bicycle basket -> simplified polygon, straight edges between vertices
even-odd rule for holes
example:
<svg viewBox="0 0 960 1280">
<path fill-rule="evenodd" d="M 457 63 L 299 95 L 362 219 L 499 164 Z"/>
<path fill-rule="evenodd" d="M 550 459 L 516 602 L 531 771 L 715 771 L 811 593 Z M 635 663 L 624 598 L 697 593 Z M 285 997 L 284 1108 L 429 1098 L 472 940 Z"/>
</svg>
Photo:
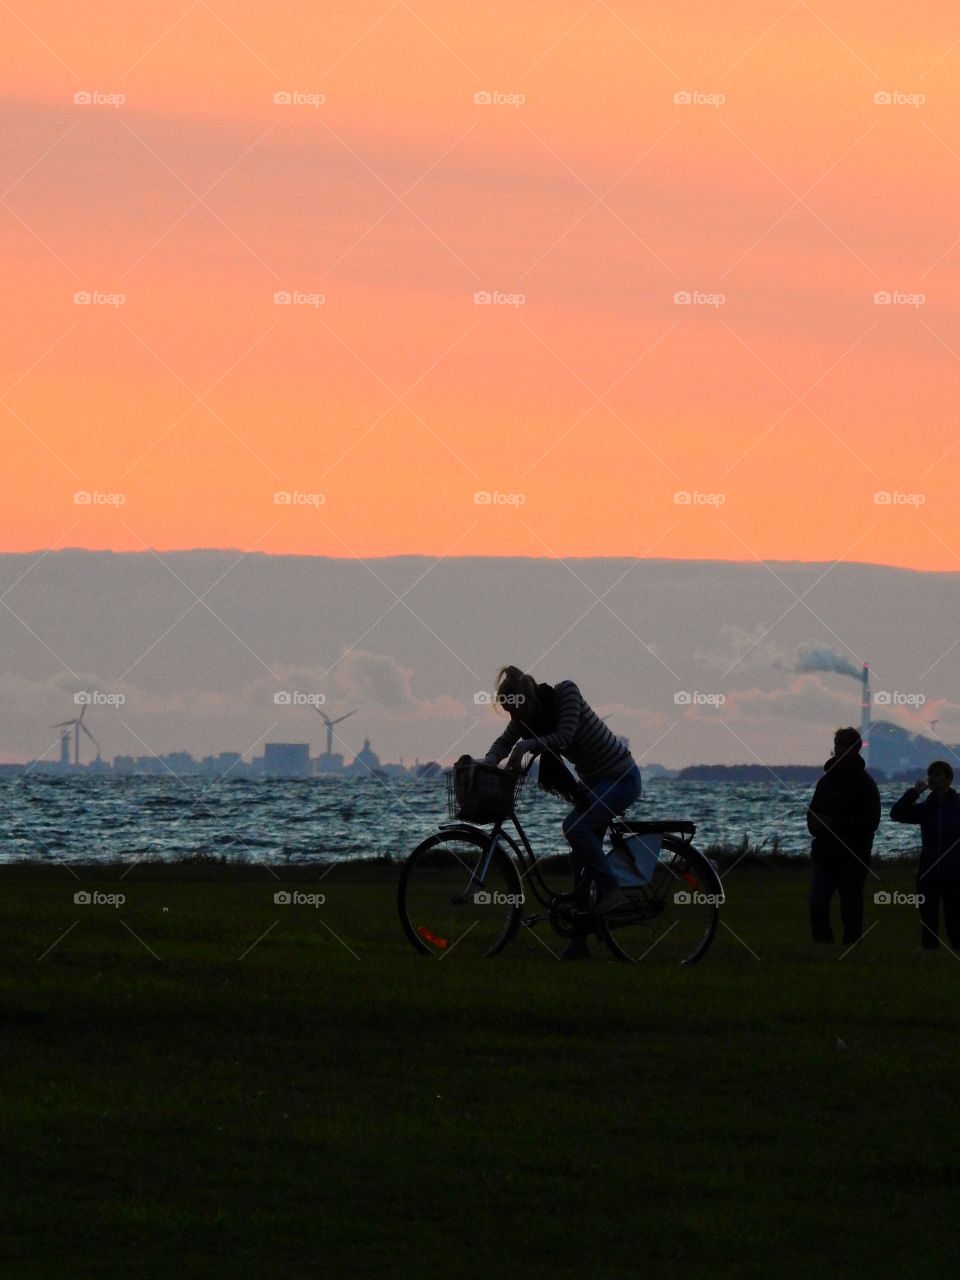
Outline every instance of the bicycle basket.
<svg viewBox="0 0 960 1280">
<path fill-rule="evenodd" d="M 525 775 L 503 770 L 493 765 L 463 757 L 446 773 L 448 805 L 451 818 L 480 823 L 496 822 L 511 815 L 516 798 L 523 784 Z"/>
</svg>

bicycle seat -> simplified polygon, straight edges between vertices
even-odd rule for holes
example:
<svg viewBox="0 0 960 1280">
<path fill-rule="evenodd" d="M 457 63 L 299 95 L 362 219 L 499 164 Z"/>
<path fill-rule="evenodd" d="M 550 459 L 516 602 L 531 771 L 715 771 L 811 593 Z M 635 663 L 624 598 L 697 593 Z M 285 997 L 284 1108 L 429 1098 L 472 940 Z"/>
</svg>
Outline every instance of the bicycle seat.
<svg viewBox="0 0 960 1280">
<path fill-rule="evenodd" d="M 667 819 L 655 821 L 619 821 L 615 825 L 627 833 L 639 835 L 650 834 L 676 834 L 693 835 L 696 830 L 696 825 L 693 821 L 681 819 Z"/>
</svg>

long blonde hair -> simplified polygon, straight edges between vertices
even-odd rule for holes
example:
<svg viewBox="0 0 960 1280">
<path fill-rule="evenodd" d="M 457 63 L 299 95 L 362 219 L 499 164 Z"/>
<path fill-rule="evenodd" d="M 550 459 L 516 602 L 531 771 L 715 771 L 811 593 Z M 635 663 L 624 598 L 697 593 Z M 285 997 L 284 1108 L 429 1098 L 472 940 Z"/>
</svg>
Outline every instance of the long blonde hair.
<svg viewBox="0 0 960 1280">
<path fill-rule="evenodd" d="M 522 710 L 524 719 L 535 717 L 539 709 L 539 702 L 536 679 L 516 666 L 508 665 L 501 668 L 497 675 L 495 700 L 498 707 L 506 711 L 512 716 L 518 715 Z"/>
</svg>

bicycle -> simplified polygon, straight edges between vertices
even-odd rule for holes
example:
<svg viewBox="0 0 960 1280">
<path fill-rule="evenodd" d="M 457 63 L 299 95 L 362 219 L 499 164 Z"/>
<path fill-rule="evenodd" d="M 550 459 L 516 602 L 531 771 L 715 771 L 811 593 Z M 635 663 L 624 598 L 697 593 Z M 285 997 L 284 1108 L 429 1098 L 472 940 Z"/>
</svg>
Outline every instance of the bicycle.
<svg viewBox="0 0 960 1280">
<path fill-rule="evenodd" d="M 453 953 L 489 957 L 498 955 L 523 927 L 531 930 L 546 919 L 561 938 L 582 931 L 593 932 L 619 961 L 691 965 L 703 958 L 716 933 L 723 890 L 716 867 L 691 843 L 697 827 L 689 820 L 630 821 L 617 816 L 608 829 L 609 853 L 626 854 L 637 873 L 633 883 L 620 883 L 628 902 L 598 917 L 591 909 L 595 887 L 585 905 L 582 891 L 551 889 L 516 812 L 516 802 L 529 771 L 514 772 L 476 761 L 460 762 L 446 773 L 450 821 L 420 843 L 404 862 L 398 889 L 398 910 L 406 936 L 418 952 L 442 959 Z M 643 872 L 628 850 L 632 836 L 647 841 L 647 865 Z M 542 911 L 525 914 L 527 885 Z M 508 820 L 517 831 L 519 841 L 503 826 Z M 494 824 L 488 832 L 480 824 Z"/>
</svg>

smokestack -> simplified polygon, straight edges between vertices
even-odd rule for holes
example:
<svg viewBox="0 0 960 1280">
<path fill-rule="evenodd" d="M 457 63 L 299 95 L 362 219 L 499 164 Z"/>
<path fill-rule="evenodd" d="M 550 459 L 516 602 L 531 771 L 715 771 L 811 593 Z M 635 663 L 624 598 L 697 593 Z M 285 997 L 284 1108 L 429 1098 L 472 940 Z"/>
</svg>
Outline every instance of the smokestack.
<svg viewBox="0 0 960 1280">
<path fill-rule="evenodd" d="M 862 688 L 861 711 L 860 733 L 862 741 L 862 754 L 865 764 L 869 764 L 869 740 L 871 715 L 870 698 L 869 671 L 868 664 L 864 663 L 862 670 Z"/>
</svg>

